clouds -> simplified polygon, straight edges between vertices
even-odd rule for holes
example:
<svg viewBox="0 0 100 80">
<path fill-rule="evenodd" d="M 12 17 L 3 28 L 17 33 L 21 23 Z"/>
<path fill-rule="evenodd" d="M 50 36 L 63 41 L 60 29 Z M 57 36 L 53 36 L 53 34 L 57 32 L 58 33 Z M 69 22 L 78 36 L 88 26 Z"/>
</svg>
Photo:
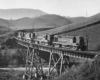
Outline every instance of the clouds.
<svg viewBox="0 0 100 80">
<path fill-rule="evenodd" d="M 43 10 L 45 12 L 53 14 L 59 14 L 65 16 L 74 16 L 72 17 L 79 16 L 86 16 L 86 11 L 87 9 L 88 16 L 94 15 L 95 14 L 99 12 L 100 10 L 100 1 L 98 0 L 0 0 L 0 8 L 2 9 L 17 8 L 30 8 Z"/>
</svg>

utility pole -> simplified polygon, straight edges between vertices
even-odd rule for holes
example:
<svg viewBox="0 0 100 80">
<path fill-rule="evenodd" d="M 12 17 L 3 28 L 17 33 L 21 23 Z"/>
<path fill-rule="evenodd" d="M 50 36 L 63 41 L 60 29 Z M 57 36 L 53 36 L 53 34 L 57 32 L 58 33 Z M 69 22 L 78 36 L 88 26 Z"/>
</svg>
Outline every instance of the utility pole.
<svg viewBox="0 0 100 80">
<path fill-rule="evenodd" d="M 88 50 L 88 46 L 89 40 L 89 35 L 86 30 L 85 31 L 86 43 L 87 49 L 85 50 Z M 87 8 L 86 10 L 86 19 L 87 17 Z M 87 27 L 87 23 L 86 21 L 86 25 Z"/>
<path fill-rule="evenodd" d="M 86 17 L 88 17 L 87 10 L 86 8 Z"/>
</svg>

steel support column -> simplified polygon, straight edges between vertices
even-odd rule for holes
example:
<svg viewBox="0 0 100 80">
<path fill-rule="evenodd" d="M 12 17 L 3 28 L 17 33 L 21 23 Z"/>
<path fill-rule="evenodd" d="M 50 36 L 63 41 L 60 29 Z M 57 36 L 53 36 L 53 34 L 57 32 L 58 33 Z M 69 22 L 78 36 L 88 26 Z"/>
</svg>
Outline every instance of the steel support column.
<svg viewBox="0 0 100 80">
<path fill-rule="evenodd" d="M 50 52 L 49 65 L 48 78 L 48 79 L 51 78 L 55 77 L 61 74 L 63 73 L 61 72 L 65 72 L 64 71 L 67 67 L 64 66 L 68 66 L 68 65 L 70 63 L 66 62 L 68 64 L 65 65 L 65 61 L 69 59 L 64 59 L 68 57 L 63 57 L 65 56 L 61 53 L 57 54 L 58 53 L 52 53 L 52 51 Z"/>
</svg>

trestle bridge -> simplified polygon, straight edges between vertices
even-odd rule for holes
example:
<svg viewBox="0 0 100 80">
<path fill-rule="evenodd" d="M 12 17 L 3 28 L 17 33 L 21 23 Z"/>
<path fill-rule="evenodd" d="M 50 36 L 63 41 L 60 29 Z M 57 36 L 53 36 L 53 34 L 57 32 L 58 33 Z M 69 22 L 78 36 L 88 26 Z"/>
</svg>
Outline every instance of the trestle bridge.
<svg viewBox="0 0 100 80">
<path fill-rule="evenodd" d="M 37 44 L 32 43 L 21 40 L 19 40 L 19 39 L 15 37 L 16 40 L 18 44 L 18 49 L 21 48 L 19 49 L 23 49 L 27 51 L 26 62 L 26 69 L 24 77 L 28 79 L 29 80 L 31 80 L 34 76 L 40 78 L 44 78 L 45 80 L 45 78 L 49 79 L 61 74 L 67 69 L 69 64 L 70 64 L 70 62 L 69 58 L 72 57 L 83 59 L 89 60 L 93 61 L 95 57 L 99 54 L 98 52 L 88 51 L 83 51 L 69 50 L 62 48 L 57 48 L 50 46 L 48 46 Z M 44 63 L 47 63 L 48 68 L 47 72 L 48 73 L 44 72 Z"/>
</svg>

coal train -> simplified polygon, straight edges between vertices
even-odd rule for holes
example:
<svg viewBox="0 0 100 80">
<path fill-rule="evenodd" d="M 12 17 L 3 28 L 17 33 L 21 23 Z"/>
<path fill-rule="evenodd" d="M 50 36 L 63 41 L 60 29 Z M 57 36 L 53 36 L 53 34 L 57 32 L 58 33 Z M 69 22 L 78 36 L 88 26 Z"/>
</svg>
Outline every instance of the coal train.
<svg viewBox="0 0 100 80">
<path fill-rule="evenodd" d="M 52 35 L 44 34 L 42 35 L 31 32 L 25 32 L 19 31 L 15 33 L 16 38 L 18 38 L 20 40 L 26 41 L 30 43 L 33 43 L 42 45 L 55 47 L 64 48 L 72 50 L 78 50 L 85 51 L 86 49 L 85 40 L 84 42 L 84 37 L 80 36 L 66 36 L 58 35 L 50 34 Z"/>
</svg>

